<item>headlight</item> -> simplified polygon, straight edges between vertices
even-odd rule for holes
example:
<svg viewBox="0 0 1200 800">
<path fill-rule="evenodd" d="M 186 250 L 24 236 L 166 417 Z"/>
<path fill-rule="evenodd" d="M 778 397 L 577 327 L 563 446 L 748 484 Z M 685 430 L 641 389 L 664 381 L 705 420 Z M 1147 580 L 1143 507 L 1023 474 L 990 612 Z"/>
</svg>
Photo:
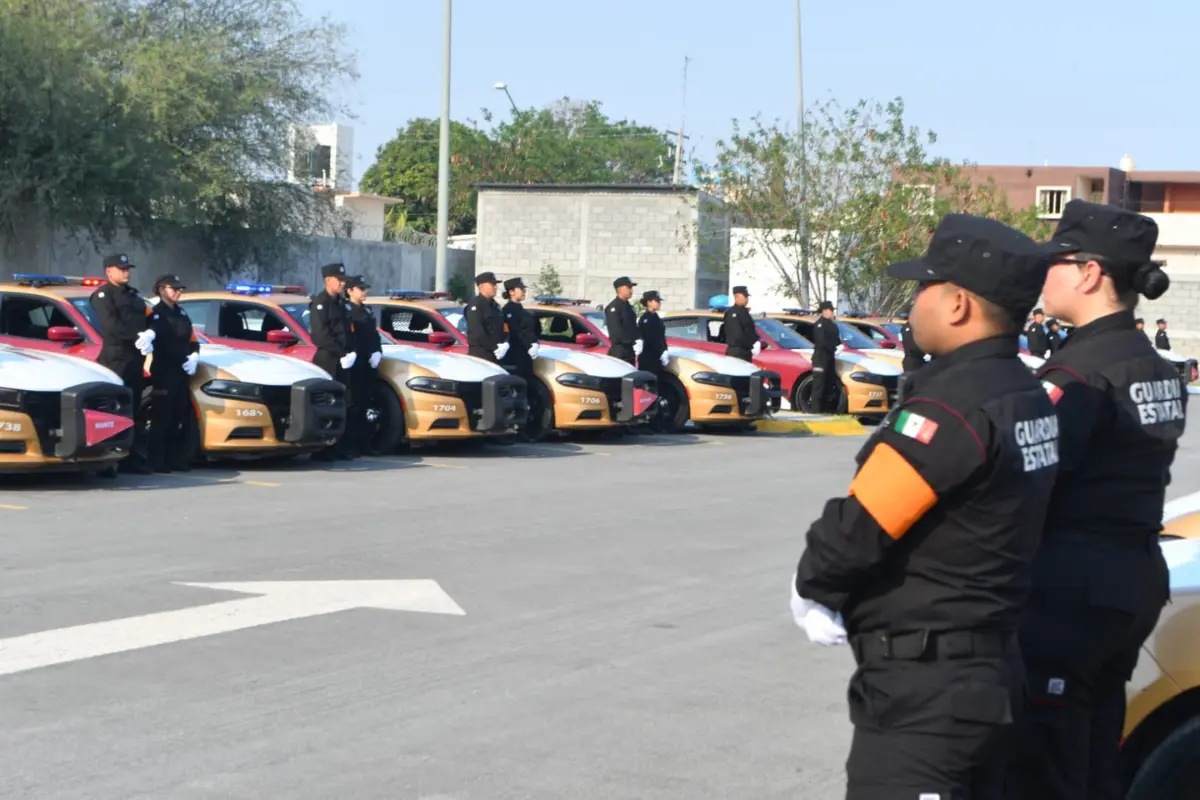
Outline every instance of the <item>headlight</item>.
<svg viewBox="0 0 1200 800">
<path fill-rule="evenodd" d="M 712 372 L 698 372 L 691 375 L 692 380 L 697 383 L 716 386 L 728 387 L 732 387 L 732 377 Z"/>
<path fill-rule="evenodd" d="M 213 380 L 206 383 L 201 387 L 203 392 L 212 397 L 260 402 L 262 398 L 262 386 L 255 384 L 224 380 Z"/>
<path fill-rule="evenodd" d="M 578 373 L 565 373 L 556 377 L 556 381 L 562 385 L 580 389 L 597 390 L 601 390 L 603 385 L 601 379 L 595 376 Z"/>
<path fill-rule="evenodd" d="M 866 372 L 852 372 L 850 375 L 851 379 L 857 382 L 866 383 L 876 385 L 884 385 L 885 381 L 884 376 Z"/>
<path fill-rule="evenodd" d="M 0 408 L 6 408 L 16 410 L 22 409 L 22 396 L 20 390 L 0 388 Z"/>
<path fill-rule="evenodd" d="M 457 392 L 455 381 L 428 377 L 416 377 L 409 379 L 406 383 L 407 387 L 415 391 L 445 395 L 455 396 Z"/>
</svg>

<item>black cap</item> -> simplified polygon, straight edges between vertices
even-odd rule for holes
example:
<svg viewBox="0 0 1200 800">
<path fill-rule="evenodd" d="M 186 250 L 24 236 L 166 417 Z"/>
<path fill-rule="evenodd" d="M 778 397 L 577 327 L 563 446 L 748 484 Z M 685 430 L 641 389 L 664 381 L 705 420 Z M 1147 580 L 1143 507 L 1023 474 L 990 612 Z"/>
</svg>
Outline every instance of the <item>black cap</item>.
<svg viewBox="0 0 1200 800">
<path fill-rule="evenodd" d="M 1053 318 L 1049 318 L 1046 323 L 1047 327 L 1051 327 L 1060 325 L 1059 321 Z"/>
<path fill-rule="evenodd" d="M 154 292 L 163 287 L 173 288 L 181 290 L 185 288 L 179 276 L 172 274 L 168 274 L 159 277 L 155 282 L 154 287 Z"/>
<path fill-rule="evenodd" d="M 1018 319 L 1023 318 L 1041 294 L 1051 261 L 1044 247 L 1018 231 L 997 221 L 965 214 L 948 214 L 940 222 L 924 255 L 917 259 L 890 265 L 886 273 L 895 279 L 925 282 L 947 281 L 969 291 L 1009 312 Z"/>
<path fill-rule="evenodd" d="M 503 285 L 505 291 L 510 291 L 514 289 L 523 289 L 527 288 L 520 277 L 512 278 L 505 281 Z"/>
<path fill-rule="evenodd" d="M 341 278 L 345 278 L 345 266 L 341 263 L 332 263 L 326 265 L 321 268 L 321 274 L 323 278 L 337 277 Z"/>
<path fill-rule="evenodd" d="M 632 281 L 628 276 L 622 276 L 615 280 L 613 283 L 614 290 L 623 286 L 634 287 L 638 285 Z"/>
<path fill-rule="evenodd" d="M 1031 313 L 1032 316 L 1042 315 L 1045 313 L 1041 307 L 1038 307 L 1033 309 Z"/>
<path fill-rule="evenodd" d="M 1135 321 L 1135 325 L 1138 324 L 1143 324 L 1144 326 L 1144 319 L 1142 318 L 1136 318 Z"/>
<path fill-rule="evenodd" d="M 365 276 L 359 275 L 351 276 L 346 279 L 346 290 L 357 288 L 364 290 L 364 291 L 370 289 L 370 284 L 366 281 Z"/>
<path fill-rule="evenodd" d="M 1111 206 L 1075 199 L 1067 203 L 1051 240 L 1045 248 L 1053 255 L 1066 255 L 1083 252 L 1103 257 L 1115 266 L 1133 269 L 1150 262 L 1157 242 L 1159 232 L 1157 224 L 1147 216 Z"/>
<path fill-rule="evenodd" d="M 487 283 L 497 284 L 498 282 L 494 273 L 489 271 L 478 274 L 475 278 L 475 284 L 478 286 Z"/>
<path fill-rule="evenodd" d="M 1163 319 L 1158 319 L 1155 324 L 1167 324 L 1167 320 L 1165 318 Z"/>
<path fill-rule="evenodd" d="M 732 288 L 731 294 L 735 295 L 740 294 L 748 297 L 749 293 L 747 287 L 743 285 L 739 285 Z"/>
<path fill-rule="evenodd" d="M 823 301 L 819 304 L 818 311 L 830 310 L 831 311 L 835 310 L 833 305 L 831 301 Z"/>
<path fill-rule="evenodd" d="M 648 302 L 652 300 L 662 302 L 662 298 L 660 294 L 657 290 L 650 290 L 643 292 L 642 301 L 644 303 Z"/>
<path fill-rule="evenodd" d="M 130 269 L 136 267 L 130 261 L 127 255 L 123 254 L 113 254 L 105 257 L 103 263 L 104 268 L 113 267 L 123 269 Z"/>
</svg>

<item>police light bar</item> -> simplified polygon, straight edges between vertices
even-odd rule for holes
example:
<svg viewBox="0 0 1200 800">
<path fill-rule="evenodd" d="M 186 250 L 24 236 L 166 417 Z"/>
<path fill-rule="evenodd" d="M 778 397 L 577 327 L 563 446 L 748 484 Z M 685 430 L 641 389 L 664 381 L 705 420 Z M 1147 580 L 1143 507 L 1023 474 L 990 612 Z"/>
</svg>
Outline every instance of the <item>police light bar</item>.
<svg viewBox="0 0 1200 800">
<path fill-rule="evenodd" d="M 447 292 L 438 293 L 421 290 L 388 289 L 385 294 L 389 297 L 397 299 L 428 299 L 436 297 L 449 297 L 451 293 Z"/>
<path fill-rule="evenodd" d="M 576 302 L 569 298 L 560 296 L 555 296 L 541 295 L 534 298 L 537 303 L 545 305 L 570 305 Z"/>
<path fill-rule="evenodd" d="M 273 285 L 242 283 L 231 283 L 225 285 L 225 290 L 237 294 L 252 295 L 277 293 L 290 294 L 305 294 L 305 287 L 297 285 Z"/>
<path fill-rule="evenodd" d="M 59 286 L 76 285 L 86 287 L 93 287 L 103 285 L 107 280 L 99 277 L 79 277 L 37 274 L 33 273 L 15 273 L 11 276 L 15 282 L 21 285 L 27 285 L 35 287 L 55 285 Z"/>
<path fill-rule="evenodd" d="M 782 313 L 790 315 L 809 315 L 813 313 L 811 309 L 793 308 L 782 308 Z"/>
<path fill-rule="evenodd" d="M 720 310 L 728 308 L 730 304 L 730 299 L 728 295 L 717 295 L 710 298 L 708 305 L 711 310 Z"/>
</svg>

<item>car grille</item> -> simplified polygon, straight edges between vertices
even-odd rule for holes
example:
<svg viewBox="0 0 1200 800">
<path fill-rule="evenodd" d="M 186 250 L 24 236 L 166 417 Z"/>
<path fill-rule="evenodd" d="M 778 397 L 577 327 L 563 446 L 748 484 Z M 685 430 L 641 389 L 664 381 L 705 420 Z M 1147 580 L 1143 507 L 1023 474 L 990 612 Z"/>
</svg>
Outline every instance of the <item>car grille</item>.
<svg viewBox="0 0 1200 800">
<path fill-rule="evenodd" d="M 43 392 L 27 391 L 22 393 L 22 411 L 30 417 L 39 440 L 42 451 L 45 455 L 54 456 L 55 447 L 61 436 L 62 420 L 62 395 L 57 392 Z"/>
<path fill-rule="evenodd" d="M 283 441 L 290 422 L 291 410 L 291 394 L 292 388 L 288 386 L 262 386 L 262 400 L 268 411 L 273 425 L 276 439 Z"/>
<path fill-rule="evenodd" d="M 898 389 L 900 376 L 880 376 L 883 387 L 887 393 L 888 407 L 891 408 L 895 406 L 898 395 Z"/>
<path fill-rule="evenodd" d="M 605 394 L 608 401 L 611 416 L 615 419 L 617 411 L 621 404 L 623 398 L 621 378 L 601 378 L 601 390 Z"/>
<path fill-rule="evenodd" d="M 483 387 L 481 382 L 460 382 L 455 383 L 457 396 L 463 400 L 467 413 L 467 418 L 472 421 L 476 420 L 483 407 Z"/>
</svg>

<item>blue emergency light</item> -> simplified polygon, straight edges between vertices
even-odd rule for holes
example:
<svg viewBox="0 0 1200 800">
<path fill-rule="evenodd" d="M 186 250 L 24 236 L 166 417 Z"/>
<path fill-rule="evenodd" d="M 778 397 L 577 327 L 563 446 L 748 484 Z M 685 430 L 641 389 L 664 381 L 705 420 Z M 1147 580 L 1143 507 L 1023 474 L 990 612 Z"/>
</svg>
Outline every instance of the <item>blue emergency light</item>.
<svg viewBox="0 0 1200 800">
<path fill-rule="evenodd" d="M 431 296 L 429 292 L 418 290 L 388 289 L 386 292 L 386 296 L 398 299 L 423 299 Z"/>
<path fill-rule="evenodd" d="M 708 305 L 710 309 L 717 310 L 728 308 L 730 304 L 730 300 L 729 295 L 725 294 L 712 296 L 710 299 Z"/>
<path fill-rule="evenodd" d="M 790 315 L 809 315 L 813 313 L 811 309 L 793 308 L 782 308 L 782 313 Z"/>
<path fill-rule="evenodd" d="M 272 292 L 272 287 L 269 285 L 261 285 L 238 283 L 231 283 L 225 285 L 225 290 L 233 293 L 250 295 L 261 294 L 268 294 Z"/>
</svg>

